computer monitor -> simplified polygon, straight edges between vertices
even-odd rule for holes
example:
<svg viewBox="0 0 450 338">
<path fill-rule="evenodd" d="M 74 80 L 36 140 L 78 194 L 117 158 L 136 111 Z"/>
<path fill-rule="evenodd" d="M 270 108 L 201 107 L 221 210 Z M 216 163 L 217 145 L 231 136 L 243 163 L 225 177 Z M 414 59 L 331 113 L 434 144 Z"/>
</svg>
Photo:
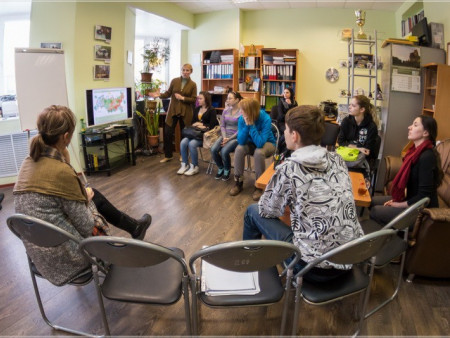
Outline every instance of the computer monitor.
<svg viewBox="0 0 450 338">
<path fill-rule="evenodd" d="M 430 46 L 431 44 L 431 36 L 429 27 L 427 22 L 427 18 L 424 18 L 412 27 L 412 35 L 418 37 L 418 42 L 420 46 Z"/>
<path fill-rule="evenodd" d="M 122 88 L 103 88 L 86 90 L 86 102 L 87 126 L 108 124 L 132 118 L 132 104 L 131 87 L 124 87 Z"/>
</svg>

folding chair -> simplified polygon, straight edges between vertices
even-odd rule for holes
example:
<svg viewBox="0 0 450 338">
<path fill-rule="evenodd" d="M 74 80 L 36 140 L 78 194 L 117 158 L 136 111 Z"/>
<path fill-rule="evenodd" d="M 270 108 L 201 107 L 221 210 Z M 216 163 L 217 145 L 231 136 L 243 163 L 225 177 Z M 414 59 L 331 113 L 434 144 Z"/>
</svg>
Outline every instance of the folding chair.
<svg viewBox="0 0 450 338">
<path fill-rule="evenodd" d="M 334 151 L 337 139 L 339 134 L 340 128 L 339 124 L 328 122 L 324 123 L 325 127 L 325 131 L 322 137 L 321 142 L 321 146 L 326 148 L 331 151 Z"/>
<path fill-rule="evenodd" d="M 301 297 L 307 304 L 317 305 L 321 305 L 330 303 L 361 292 L 360 307 L 360 312 L 358 328 L 354 335 L 357 336 L 361 330 L 365 316 L 364 316 L 370 293 L 371 282 L 373 275 L 374 265 L 371 263 L 369 271 L 367 271 L 365 262 L 370 259 L 372 263 L 375 261 L 375 256 L 387 241 L 397 234 L 394 230 L 382 230 L 351 241 L 331 250 L 309 263 L 294 277 L 296 282 L 295 310 L 292 331 L 293 336 L 297 335 L 296 333 L 298 325 L 300 302 Z M 303 279 L 304 275 L 319 264 L 326 260 L 338 264 L 353 264 L 351 270 L 329 281 L 318 283 L 309 282 Z"/>
<path fill-rule="evenodd" d="M 365 233 L 371 233 L 382 230 L 393 229 L 399 232 L 404 232 L 403 237 L 395 236 L 388 242 L 384 246 L 377 255 L 374 264 L 375 269 L 379 269 L 382 268 L 388 264 L 395 258 L 401 255 L 401 262 L 396 286 L 393 294 L 386 300 L 364 315 L 366 319 L 394 299 L 398 293 L 401 284 L 404 266 L 405 264 L 406 251 L 408 248 L 408 228 L 414 224 L 417 218 L 422 211 L 428 204 L 430 200 L 427 196 L 408 208 L 383 227 L 374 221 L 369 219 L 360 223 Z"/>
<path fill-rule="evenodd" d="M 40 247 L 45 248 L 56 247 L 70 241 L 79 244 L 79 240 L 74 236 L 68 232 L 48 222 L 33 217 L 20 214 L 15 214 L 7 219 L 7 224 L 9 228 L 20 240 L 28 242 Z M 36 276 L 45 279 L 39 272 L 29 256 L 27 255 L 30 273 L 34 289 L 41 315 L 45 322 L 51 327 L 56 330 L 64 331 L 75 335 L 94 336 L 91 334 L 53 324 L 47 317 L 41 298 L 36 278 Z M 89 283 L 92 279 L 93 275 L 90 267 L 81 271 L 69 281 L 66 284 L 77 286 L 83 286 Z"/>
<path fill-rule="evenodd" d="M 189 261 L 191 273 L 192 306 L 193 320 L 193 334 L 198 335 L 198 302 L 197 297 L 206 305 L 210 307 L 241 307 L 273 304 L 281 300 L 285 296 L 281 325 L 281 336 L 284 332 L 288 305 L 288 295 L 290 290 L 293 271 L 293 267 L 300 258 L 301 254 L 299 249 L 295 245 L 286 242 L 270 240 L 249 240 L 217 244 L 200 250 L 193 254 Z M 238 272 L 251 272 L 258 271 L 258 278 L 261 291 L 254 295 L 232 295 L 210 296 L 200 289 L 201 274 L 197 272 L 195 265 L 198 258 L 215 266 L 226 270 Z M 279 275 L 276 265 L 293 256 L 292 261 L 284 271 Z M 280 277 L 286 275 L 286 286 L 282 285 Z"/>
<path fill-rule="evenodd" d="M 97 263 L 92 265 L 99 303 L 102 309 L 103 321 L 108 335 L 111 335 L 103 303 L 102 295 L 106 298 L 118 301 L 162 305 L 170 305 L 176 303 L 184 295 L 186 325 L 188 334 L 191 334 L 189 295 L 189 274 L 183 251 L 177 248 L 169 248 L 137 240 L 106 236 L 104 237 L 93 237 L 85 239 L 80 243 L 80 250 L 93 261 L 98 260 L 108 263 L 103 282 L 100 283 Z"/>
</svg>

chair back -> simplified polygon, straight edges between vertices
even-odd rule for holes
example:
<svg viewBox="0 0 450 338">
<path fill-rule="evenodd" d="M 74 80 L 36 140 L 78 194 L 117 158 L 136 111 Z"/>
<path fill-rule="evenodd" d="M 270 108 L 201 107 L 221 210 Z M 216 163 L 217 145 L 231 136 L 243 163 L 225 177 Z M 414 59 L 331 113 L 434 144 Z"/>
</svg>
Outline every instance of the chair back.
<svg viewBox="0 0 450 338">
<path fill-rule="evenodd" d="M 402 230 L 406 229 L 411 226 L 414 225 L 417 218 L 422 211 L 428 204 L 430 200 L 427 196 L 423 198 L 414 204 L 410 206 L 404 211 L 397 216 L 391 221 L 382 228 L 385 229 L 393 229 Z"/>
<path fill-rule="evenodd" d="M 439 143 L 436 147 L 436 149 L 439 154 L 441 158 L 441 162 L 442 168 L 444 175 L 443 180 L 441 184 L 437 190 L 439 202 L 439 206 L 442 208 L 450 208 L 450 139 L 446 139 L 446 140 Z"/>
<path fill-rule="evenodd" d="M 83 240 L 80 244 L 80 249 L 85 255 L 97 258 L 105 262 L 118 266 L 136 268 L 141 268 L 151 266 L 162 263 L 171 258 L 180 262 L 183 266 L 186 273 L 187 271 L 187 266 L 183 258 L 174 251 L 168 248 L 154 244 L 138 240 L 122 238 L 123 237 L 102 236 L 98 237 L 91 237 Z"/>
<path fill-rule="evenodd" d="M 219 244 L 204 248 L 193 254 L 189 261 L 190 268 L 195 274 L 195 261 L 200 258 L 213 265 L 226 270 L 238 272 L 250 272 L 264 270 L 272 267 L 295 255 L 293 261 L 289 264 L 289 268 L 295 264 L 299 260 L 301 255 L 300 251 L 295 245 L 286 242 L 271 240 L 248 240 L 246 241 L 239 241 Z"/>
<path fill-rule="evenodd" d="M 325 131 L 322 137 L 321 142 L 321 146 L 324 147 L 334 149 L 339 134 L 340 128 L 339 124 L 328 122 L 324 123 L 325 127 Z"/>
<path fill-rule="evenodd" d="M 272 122 L 278 123 L 277 122 L 278 116 L 278 105 L 273 105 L 275 106 L 272 106 L 271 110 L 270 115 Z"/>
<path fill-rule="evenodd" d="M 7 224 L 9 228 L 19 239 L 24 240 L 41 247 L 55 247 L 69 240 L 79 243 L 79 240 L 74 236 L 68 232 L 50 223 L 31 216 L 20 214 L 14 214 L 7 219 Z"/>
</svg>

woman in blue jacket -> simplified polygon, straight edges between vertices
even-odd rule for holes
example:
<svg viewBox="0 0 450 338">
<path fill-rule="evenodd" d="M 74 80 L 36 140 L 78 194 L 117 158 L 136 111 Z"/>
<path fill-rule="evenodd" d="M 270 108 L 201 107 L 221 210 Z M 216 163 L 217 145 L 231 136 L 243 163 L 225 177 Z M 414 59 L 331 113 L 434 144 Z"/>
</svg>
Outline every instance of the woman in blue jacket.
<svg viewBox="0 0 450 338">
<path fill-rule="evenodd" d="M 266 112 L 260 109 L 258 100 L 248 98 L 241 101 L 239 105 L 242 115 L 238 121 L 238 133 L 237 137 L 238 145 L 235 151 L 234 160 L 234 164 L 235 186 L 228 192 L 232 196 L 237 196 L 243 189 L 243 177 L 245 161 L 245 157 L 249 154 L 254 156 L 256 179 L 265 171 L 265 159 L 273 155 L 275 151 L 275 145 L 276 141 L 271 128 L 271 118 Z M 253 198 L 256 202 L 264 191 L 256 188 L 253 194 Z"/>
</svg>

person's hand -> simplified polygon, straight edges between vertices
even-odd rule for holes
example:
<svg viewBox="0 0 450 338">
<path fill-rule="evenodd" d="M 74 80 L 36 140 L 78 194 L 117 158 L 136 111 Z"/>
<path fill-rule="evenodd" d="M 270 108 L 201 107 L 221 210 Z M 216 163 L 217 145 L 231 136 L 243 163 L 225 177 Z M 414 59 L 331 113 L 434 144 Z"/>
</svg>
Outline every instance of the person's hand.
<svg viewBox="0 0 450 338">
<path fill-rule="evenodd" d="M 250 121 L 246 115 L 243 115 L 244 121 L 247 126 L 253 125 L 252 121 L 251 123 Z"/>
<path fill-rule="evenodd" d="M 196 122 L 191 125 L 194 127 L 203 127 L 203 124 L 200 122 Z"/>
<path fill-rule="evenodd" d="M 158 89 L 158 90 L 154 92 L 150 92 L 148 96 L 153 97 L 151 98 L 156 98 L 160 96 L 160 89 Z"/>
<path fill-rule="evenodd" d="M 370 150 L 366 148 L 358 148 L 359 151 L 366 155 L 366 156 L 370 154 Z"/>
<path fill-rule="evenodd" d="M 175 98 L 181 101 L 184 101 L 184 97 L 180 94 L 179 93 L 175 93 Z"/>
<path fill-rule="evenodd" d="M 229 138 L 223 138 L 221 145 L 222 146 L 224 146 L 229 140 Z"/>
<path fill-rule="evenodd" d="M 88 187 L 85 188 L 87 195 L 88 201 L 90 202 L 94 196 L 94 190 L 93 192 L 92 188 Z"/>
<path fill-rule="evenodd" d="M 289 99 L 285 99 L 286 103 L 288 103 L 290 105 L 291 104 L 291 100 Z"/>
</svg>

